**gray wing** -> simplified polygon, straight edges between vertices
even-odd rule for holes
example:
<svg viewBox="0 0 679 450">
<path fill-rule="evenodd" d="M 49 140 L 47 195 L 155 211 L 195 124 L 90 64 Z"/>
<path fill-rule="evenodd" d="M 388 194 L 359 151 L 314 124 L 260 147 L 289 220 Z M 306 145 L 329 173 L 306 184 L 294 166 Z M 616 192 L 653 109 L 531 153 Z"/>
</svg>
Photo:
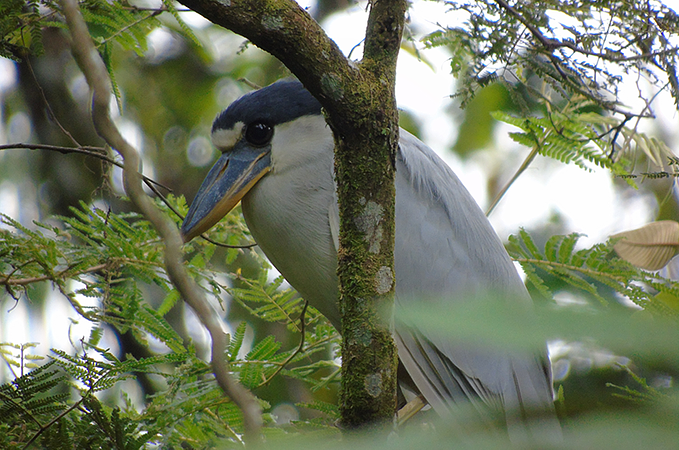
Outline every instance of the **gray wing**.
<svg viewBox="0 0 679 450">
<path fill-rule="evenodd" d="M 426 307 L 426 298 L 443 297 L 452 301 L 468 301 L 485 297 L 484 292 L 502 293 L 507 300 L 517 302 L 517 306 L 530 309 L 530 298 L 501 242 L 477 204 L 449 167 L 430 149 L 410 134 L 401 129 L 400 152 L 397 161 L 396 184 L 396 240 L 395 255 L 397 318 L 400 305 L 417 298 L 418 307 Z M 553 411 L 553 397 L 550 370 L 546 352 L 535 354 L 508 354 L 475 347 L 469 343 L 451 342 L 448 338 L 425 331 L 412 329 L 397 319 L 395 338 L 399 349 L 399 356 L 418 389 L 439 414 L 446 416 L 458 405 L 471 403 L 480 414 L 500 410 L 506 411 L 510 435 L 514 441 L 522 441 L 532 434 L 560 435 L 559 423 L 526 425 L 523 420 L 515 420 L 524 410 Z"/>
</svg>

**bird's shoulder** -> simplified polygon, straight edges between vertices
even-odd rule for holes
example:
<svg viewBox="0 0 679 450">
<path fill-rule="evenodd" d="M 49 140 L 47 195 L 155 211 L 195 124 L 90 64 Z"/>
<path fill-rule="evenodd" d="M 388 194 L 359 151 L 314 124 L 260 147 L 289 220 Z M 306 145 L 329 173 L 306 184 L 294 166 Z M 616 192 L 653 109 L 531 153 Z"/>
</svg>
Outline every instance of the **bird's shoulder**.
<svg viewBox="0 0 679 450">
<path fill-rule="evenodd" d="M 449 166 L 430 148 L 406 131 L 401 130 L 396 177 L 396 250 L 397 264 L 411 268 L 403 274 L 409 278 L 405 285 L 427 287 L 435 293 L 447 293 L 469 289 L 474 290 L 479 286 L 524 293 L 523 285 L 501 241 L 475 200 Z M 421 270 L 412 270 L 418 266 Z"/>
</svg>

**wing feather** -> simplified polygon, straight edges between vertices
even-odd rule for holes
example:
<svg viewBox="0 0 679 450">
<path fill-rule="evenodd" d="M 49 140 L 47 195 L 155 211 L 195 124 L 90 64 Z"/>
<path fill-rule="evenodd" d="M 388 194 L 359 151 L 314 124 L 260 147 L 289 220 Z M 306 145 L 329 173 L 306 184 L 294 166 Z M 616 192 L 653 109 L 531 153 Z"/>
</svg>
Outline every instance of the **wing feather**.
<svg viewBox="0 0 679 450">
<path fill-rule="evenodd" d="M 397 161 L 396 190 L 396 246 L 395 250 L 397 318 L 399 306 L 416 299 L 419 307 L 426 307 L 428 298 L 444 299 L 451 302 L 480 301 L 501 296 L 501 301 L 514 302 L 517 308 L 525 309 L 528 320 L 532 311 L 530 298 L 512 262 L 491 225 L 472 197 L 453 172 L 433 151 L 407 132 L 401 130 L 400 152 Z M 470 342 L 451 342 L 449 338 L 426 330 L 416 331 L 397 321 L 396 338 L 401 360 L 424 397 L 441 415 L 448 415 L 457 405 L 472 404 L 482 417 L 492 417 L 492 413 L 505 409 L 511 437 L 519 440 L 543 431 L 552 436 L 560 437 L 560 428 L 554 416 L 534 430 L 527 417 L 530 411 L 553 412 L 553 394 L 550 368 L 545 350 L 534 354 L 509 354 L 482 348 Z"/>
</svg>

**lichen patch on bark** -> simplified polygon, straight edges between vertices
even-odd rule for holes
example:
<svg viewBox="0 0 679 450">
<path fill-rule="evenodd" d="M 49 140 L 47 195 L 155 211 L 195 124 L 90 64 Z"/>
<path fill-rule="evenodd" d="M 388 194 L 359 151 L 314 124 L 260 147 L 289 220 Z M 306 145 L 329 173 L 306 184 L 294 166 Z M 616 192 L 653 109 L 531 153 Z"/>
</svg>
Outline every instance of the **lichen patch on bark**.
<svg viewBox="0 0 679 450">
<path fill-rule="evenodd" d="M 383 235 L 382 224 L 384 213 L 384 208 L 380 205 L 373 201 L 367 201 L 361 214 L 354 219 L 356 227 L 363 233 L 363 239 L 368 243 L 369 247 L 368 249 L 370 253 L 376 254 L 380 252 Z M 360 200 L 365 201 L 365 199 Z"/>
<path fill-rule="evenodd" d="M 375 398 L 380 397 L 382 390 L 382 377 L 380 373 L 371 374 L 366 376 L 364 381 L 364 385 L 367 393 L 371 396 Z"/>
<path fill-rule="evenodd" d="M 378 294 L 385 294 L 390 291 L 394 281 L 394 276 L 392 270 L 387 266 L 381 266 L 375 276 L 375 289 Z"/>
</svg>

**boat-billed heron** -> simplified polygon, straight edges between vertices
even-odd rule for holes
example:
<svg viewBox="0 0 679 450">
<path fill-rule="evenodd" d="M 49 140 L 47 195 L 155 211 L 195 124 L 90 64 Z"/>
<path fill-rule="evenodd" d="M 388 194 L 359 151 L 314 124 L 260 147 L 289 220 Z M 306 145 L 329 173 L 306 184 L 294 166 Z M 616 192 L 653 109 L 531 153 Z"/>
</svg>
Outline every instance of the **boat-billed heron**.
<svg viewBox="0 0 679 450">
<path fill-rule="evenodd" d="M 546 352 L 506 352 L 481 348 L 470 342 L 457 342 L 428 330 L 416 329 L 399 321 L 398 310 L 404 303 L 418 301 L 426 308 L 427 298 L 439 297 L 454 302 L 488 298 L 487 293 L 530 306 L 530 298 L 512 262 L 484 214 L 450 168 L 428 147 L 406 131 L 400 130 L 399 150 L 396 160 L 396 216 L 395 233 L 396 319 L 394 335 L 401 363 L 408 375 L 401 381 L 423 397 L 444 418 L 464 404 L 478 410 L 506 411 L 509 435 L 516 440 L 531 440 L 530 433 L 560 434 L 560 429 L 554 416 L 551 372 Z M 339 221 L 333 171 L 334 140 L 317 100 L 297 81 L 286 80 L 247 94 L 234 102 L 215 119 L 212 129 L 212 141 L 222 154 L 203 182 L 182 225 L 183 240 L 188 241 L 212 227 L 241 200 L 244 218 L 255 240 L 267 257 L 297 291 L 340 329 L 336 267 Z M 530 411 L 542 411 L 538 421 L 527 419 Z"/>
</svg>

